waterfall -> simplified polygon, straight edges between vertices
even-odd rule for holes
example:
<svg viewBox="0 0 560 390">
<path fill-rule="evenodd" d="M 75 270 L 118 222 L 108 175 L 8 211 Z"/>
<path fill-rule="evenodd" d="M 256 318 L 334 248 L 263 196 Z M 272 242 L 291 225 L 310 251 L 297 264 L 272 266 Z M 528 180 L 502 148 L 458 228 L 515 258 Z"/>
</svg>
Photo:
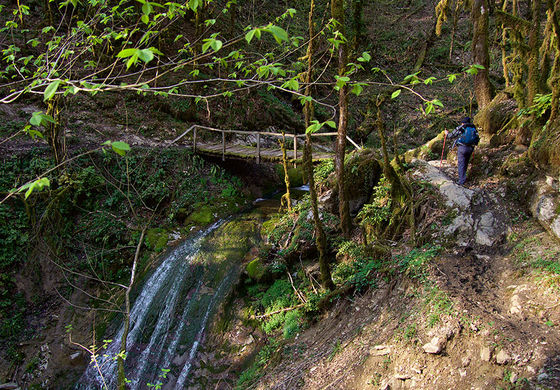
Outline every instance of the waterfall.
<svg viewBox="0 0 560 390">
<path fill-rule="evenodd" d="M 211 314 L 224 296 L 237 276 L 237 270 L 226 270 L 223 278 L 212 285 L 212 280 L 206 286 L 203 280 L 206 274 L 211 273 L 203 263 L 194 261 L 197 256 L 201 256 L 203 242 L 206 237 L 225 222 L 219 221 L 193 237 L 188 239 L 165 255 L 157 269 L 148 277 L 132 306 L 130 317 L 130 326 L 126 345 L 127 355 L 125 364 L 128 383 L 127 388 L 133 390 L 147 388 L 148 383 L 156 384 L 163 369 L 170 370 L 169 376 L 172 384 L 176 380 L 174 389 L 182 389 L 186 381 Z M 124 330 L 122 325 L 105 351 L 100 351 L 97 360 L 99 369 L 92 361 L 77 384 L 75 389 L 116 389 L 117 373 L 117 363 L 115 357 L 119 351 Z M 216 279 L 212 273 L 210 279 Z"/>
</svg>

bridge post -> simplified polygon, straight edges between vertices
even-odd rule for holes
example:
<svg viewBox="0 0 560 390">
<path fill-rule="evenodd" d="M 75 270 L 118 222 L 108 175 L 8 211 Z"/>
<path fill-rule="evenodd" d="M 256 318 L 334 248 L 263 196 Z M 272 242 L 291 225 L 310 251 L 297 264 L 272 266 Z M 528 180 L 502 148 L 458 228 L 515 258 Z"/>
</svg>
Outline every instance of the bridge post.
<svg viewBox="0 0 560 390">
<path fill-rule="evenodd" d="M 225 152 L 226 148 L 225 141 L 225 133 L 226 132 L 222 131 L 222 160 L 224 163 L 225 159 Z"/>
<path fill-rule="evenodd" d="M 260 164 L 260 132 L 257 132 L 257 164 Z"/>
<path fill-rule="evenodd" d="M 294 149 L 294 166 L 296 165 L 297 155 L 297 135 L 295 134 L 293 135 Z"/>
<path fill-rule="evenodd" d="M 197 129 L 198 128 L 194 127 L 193 136 L 193 152 L 196 153 L 197 136 Z"/>
</svg>

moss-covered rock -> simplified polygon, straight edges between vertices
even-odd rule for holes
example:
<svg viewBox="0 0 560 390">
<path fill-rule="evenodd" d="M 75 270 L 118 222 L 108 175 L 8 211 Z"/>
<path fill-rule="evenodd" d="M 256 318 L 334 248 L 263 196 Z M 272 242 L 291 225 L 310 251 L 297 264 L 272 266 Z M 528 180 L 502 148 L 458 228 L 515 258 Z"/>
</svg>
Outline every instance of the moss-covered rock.
<svg viewBox="0 0 560 390">
<path fill-rule="evenodd" d="M 301 165 L 297 167 L 288 168 L 288 174 L 290 182 L 290 186 L 294 187 L 298 187 L 304 185 L 303 174 L 303 166 Z M 277 174 L 283 181 L 284 175 L 284 170 L 282 164 L 276 164 L 275 169 Z"/>
<path fill-rule="evenodd" d="M 345 164 L 347 189 L 350 209 L 350 214 L 356 214 L 363 205 L 368 201 L 372 194 L 374 188 L 380 180 L 382 173 L 382 167 L 378 160 L 376 153 L 372 150 L 366 150 L 360 153 L 355 153 L 350 155 Z"/>
<path fill-rule="evenodd" d="M 159 252 L 166 247 L 169 240 L 169 234 L 167 230 L 160 228 L 154 228 L 146 230 L 145 242 L 148 247 L 157 252 Z"/>
<path fill-rule="evenodd" d="M 266 269 L 266 268 L 261 258 L 258 257 L 253 260 L 247 264 L 246 269 L 247 275 L 252 279 L 257 281 L 261 280 L 265 273 Z"/>
<path fill-rule="evenodd" d="M 195 211 L 189 215 L 188 220 L 193 223 L 197 225 L 206 225 L 213 221 L 214 217 L 212 211 L 209 206 L 202 206 L 198 207 L 194 207 Z"/>
<path fill-rule="evenodd" d="M 529 156 L 536 166 L 540 168 L 549 174 L 556 177 L 560 177 L 560 137 L 557 136 L 560 134 L 560 121 L 556 121 L 548 124 L 539 130 L 534 132 L 529 149 Z"/>
</svg>

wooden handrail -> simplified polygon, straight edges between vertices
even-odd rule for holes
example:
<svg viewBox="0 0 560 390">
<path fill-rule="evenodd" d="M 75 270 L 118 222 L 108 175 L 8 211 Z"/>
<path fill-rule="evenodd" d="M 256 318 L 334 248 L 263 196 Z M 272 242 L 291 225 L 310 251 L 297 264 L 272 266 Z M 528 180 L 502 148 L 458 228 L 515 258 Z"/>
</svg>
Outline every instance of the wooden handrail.
<svg viewBox="0 0 560 390">
<path fill-rule="evenodd" d="M 271 136 L 281 138 L 286 136 L 285 134 L 270 132 L 250 131 L 242 130 L 220 129 L 195 124 L 190 127 L 184 132 L 169 143 L 168 146 L 173 144 L 188 134 L 193 130 L 193 146 L 196 153 L 197 133 L 197 129 L 218 132 L 222 133 L 222 159 L 225 159 L 225 153 L 226 149 L 225 142 L 225 134 L 229 133 L 245 135 L 253 135 L 257 137 L 257 160 L 260 164 L 261 141 L 260 136 Z M 294 160 L 297 159 L 297 138 L 305 138 L 306 134 L 289 134 L 288 136 L 293 138 L 294 146 L 293 152 Z M 326 133 L 312 133 L 311 137 L 329 137 L 338 135 L 338 132 L 330 132 Z M 364 149 L 350 138 L 350 137 L 346 136 L 347 141 L 358 150 Z"/>
</svg>

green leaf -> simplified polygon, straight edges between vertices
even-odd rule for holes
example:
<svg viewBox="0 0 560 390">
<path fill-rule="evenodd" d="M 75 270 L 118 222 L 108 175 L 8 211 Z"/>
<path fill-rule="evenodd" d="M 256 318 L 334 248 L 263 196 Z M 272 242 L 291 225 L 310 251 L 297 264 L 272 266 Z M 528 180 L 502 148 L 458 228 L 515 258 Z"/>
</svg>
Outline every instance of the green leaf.
<svg viewBox="0 0 560 390">
<path fill-rule="evenodd" d="M 147 63 L 151 61 L 154 57 L 154 53 L 149 49 L 138 50 L 138 58 L 144 62 L 145 63 Z"/>
<path fill-rule="evenodd" d="M 436 80 L 436 78 L 434 77 L 430 77 L 424 80 L 424 82 L 425 85 L 432 85 L 434 80 Z"/>
<path fill-rule="evenodd" d="M 38 179 L 33 182 L 28 183 L 20 187 L 17 191 L 19 193 L 27 189 L 26 193 L 25 194 L 25 199 L 27 199 L 33 191 L 40 191 L 44 189 L 42 188 L 48 187 L 50 186 L 50 182 L 48 178 L 40 178 L 42 179 Z"/>
<path fill-rule="evenodd" d="M 453 83 L 456 80 L 457 74 L 452 74 L 448 76 L 448 79 L 449 83 Z"/>
<path fill-rule="evenodd" d="M 346 76 L 338 76 L 336 75 L 335 77 L 336 81 L 336 85 L 335 89 L 339 89 L 346 85 L 346 83 L 350 81 L 350 78 Z"/>
<path fill-rule="evenodd" d="M 61 80 L 56 80 L 52 82 L 46 87 L 46 88 L 44 92 L 44 101 L 47 101 L 51 99 L 55 94 L 61 82 Z"/>
<path fill-rule="evenodd" d="M 391 96 L 391 99 L 393 99 L 397 98 L 400 94 L 402 90 L 401 89 L 397 89 L 399 90 L 394 91 Z"/>
<path fill-rule="evenodd" d="M 107 141 L 110 142 L 111 147 L 114 152 L 122 156 L 124 156 L 127 152 L 131 150 L 129 145 L 126 143 L 121 141 L 117 141 L 113 142 Z"/>
<path fill-rule="evenodd" d="M 358 84 L 354 84 L 352 87 L 352 88 L 351 92 L 357 96 L 359 96 L 363 90 L 363 89 L 362 85 Z"/>
<path fill-rule="evenodd" d="M 248 31 L 246 35 L 245 36 L 245 40 L 250 44 L 257 30 L 258 29 L 253 29 L 249 31 Z"/>
<path fill-rule="evenodd" d="M 135 54 L 138 50 L 139 49 L 133 48 L 127 48 L 129 49 L 124 49 L 120 51 L 117 55 L 118 58 L 127 58 Z"/>
<path fill-rule="evenodd" d="M 297 91 L 299 90 L 299 83 L 297 79 L 296 78 L 292 78 L 284 83 L 282 86 L 282 87 L 290 90 Z"/>
<path fill-rule="evenodd" d="M 286 31 L 282 28 L 278 26 L 273 25 L 269 25 L 266 30 L 272 34 L 277 42 L 277 43 L 281 43 L 283 41 L 288 41 L 288 35 Z"/>
<path fill-rule="evenodd" d="M 325 124 L 326 125 L 332 128 L 336 128 L 336 125 L 334 121 L 326 121 Z"/>
<path fill-rule="evenodd" d="M 371 59 L 371 55 L 366 51 L 367 52 L 363 52 L 361 56 L 357 60 L 360 62 L 369 62 Z"/>
<path fill-rule="evenodd" d="M 215 39 L 211 44 L 212 49 L 216 52 L 220 50 L 223 45 L 222 41 Z"/>
</svg>

